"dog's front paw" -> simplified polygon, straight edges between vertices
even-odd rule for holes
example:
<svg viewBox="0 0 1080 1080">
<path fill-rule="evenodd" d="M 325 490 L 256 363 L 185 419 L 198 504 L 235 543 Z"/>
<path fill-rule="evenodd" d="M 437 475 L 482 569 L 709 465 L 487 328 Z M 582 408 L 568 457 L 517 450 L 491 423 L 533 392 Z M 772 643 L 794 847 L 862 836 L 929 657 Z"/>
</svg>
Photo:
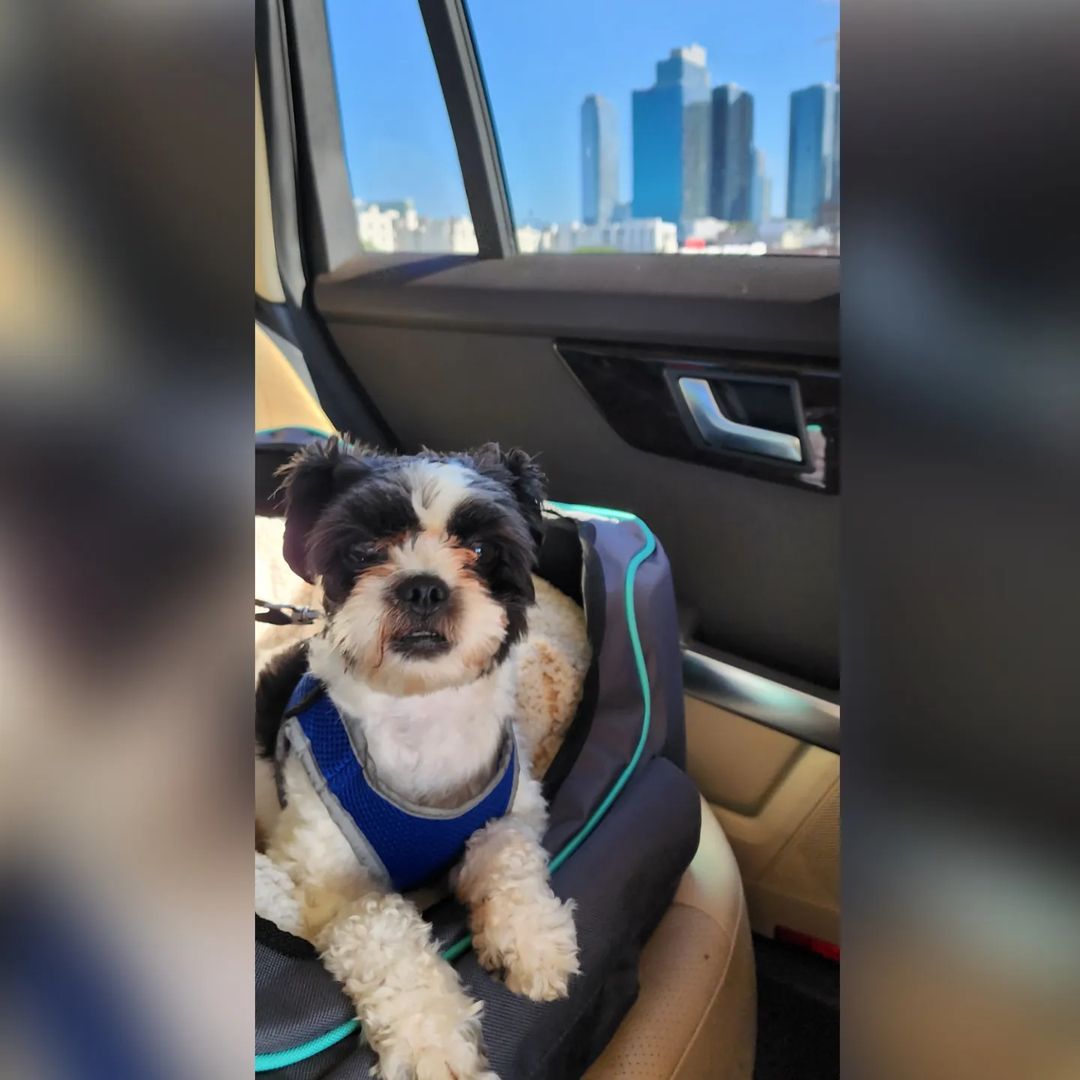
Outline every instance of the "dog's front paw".
<svg viewBox="0 0 1080 1080">
<path fill-rule="evenodd" d="M 446 1046 L 427 1049 L 416 1062 L 415 1080 L 498 1080 L 496 1074 L 488 1069 L 486 1059 L 475 1042 L 455 1033 Z"/>
<path fill-rule="evenodd" d="M 490 1071 L 481 1044 L 479 1016 L 482 1007 L 459 994 L 440 1000 L 430 999 L 424 1009 L 416 1012 L 404 1022 L 379 1032 L 370 1031 L 370 1038 L 379 1058 L 376 1074 L 384 1080 L 498 1080 L 496 1074 Z"/>
<path fill-rule="evenodd" d="M 488 1069 L 486 1060 L 476 1041 L 467 1035 L 456 1033 L 449 1037 L 443 1045 L 429 1045 L 412 1048 L 408 1054 L 397 1054 L 385 1059 L 380 1055 L 380 1063 L 376 1074 L 385 1080 L 498 1080 L 496 1074 Z"/>
<path fill-rule="evenodd" d="M 519 893 L 491 896 L 473 915 L 474 948 L 481 963 L 488 971 L 504 973 L 506 986 L 513 992 L 538 1001 L 549 1001 L 567 996 L 569 978 L 580 971 L 572 901 L 561 902 L 547 890 L 546 895 L 523 899 Z"/>
</svg>

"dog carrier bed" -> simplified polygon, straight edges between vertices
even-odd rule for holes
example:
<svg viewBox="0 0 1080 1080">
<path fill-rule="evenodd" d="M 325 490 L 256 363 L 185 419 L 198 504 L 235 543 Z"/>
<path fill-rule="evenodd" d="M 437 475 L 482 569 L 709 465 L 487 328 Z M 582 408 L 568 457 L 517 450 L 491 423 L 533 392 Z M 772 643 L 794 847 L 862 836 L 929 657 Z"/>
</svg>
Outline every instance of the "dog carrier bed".
<svg viewBox="0 0 1080 1080">
<path fill-rule="evenodd" d="M 450 897 L 425 911 L 446 958 L 454 964 L 469 995 L 484 1003 L 483 1034 L 490 1066 L 504 1080 L 564 1080 L 580 1076 L 606 1045 L 636 996 L 639 952 L 668 906 L 696 849 L 700 825 L 700 797 L 686 774 L 680 651 L 675 603 L 668 562 L 652 531 L 635 515 L 615 510 L 550 503 L 547 509 L 538 573 L 583 606 L 592 655 L 578 711 L 542 783 L 551 808 L 546 842 L 556 895 L 575 899 L 581 973 L 573 977 L 567 999 L 541 1004 L 517 996 L 481 967 L 471 952 L 465 909 Z M 308 943 L 256 918 L 256 1071 L 289 1080 L 365 1080 L 377 1064 L 349 1001 Z M 272 512 L 269 464 L 294 448 L 277 433 L 261 443 L 260 512 Z"/>
</svg>

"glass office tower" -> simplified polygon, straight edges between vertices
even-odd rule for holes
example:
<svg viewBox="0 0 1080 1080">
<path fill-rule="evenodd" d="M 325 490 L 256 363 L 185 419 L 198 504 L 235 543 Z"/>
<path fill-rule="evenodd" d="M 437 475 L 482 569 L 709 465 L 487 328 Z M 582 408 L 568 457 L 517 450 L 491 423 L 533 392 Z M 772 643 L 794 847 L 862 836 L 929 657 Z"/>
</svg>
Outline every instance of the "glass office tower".
<svg viewBox="0 0 1080 1080">
<path fill-rule="evenodd" d="M 616 112 L 611 102 L 598 95 L 588 95 L 581 107 L 582 220 L 588 225 L 606 225 L 611 221 L 618 198 L 618 141 Z"/>
<path fill-rule="evenodd" d="M 669 57 L 657 63 L 655 86 L 633 92 L 633 213 L 635 218 L 658 217 L 677 224 L 685 217 L 701 216 L 708 210 L 709 126 L 708 118 L 709 84 L 705 50 L 700 46 L 673 49 Z"/>
<path fill-rule="evenodd" d="M 754 167 L 753 132 L 753 96 L 732 83 L 714 89 L 712 93 L 712 122 L 711 141 L 712 151 L 710 213 L 714 217 L 730 221 L 746 221 L 754 219 L 751 208 Z"/>
<path fill-rule="evenodd" d="M 839 92 L 836 84 L 820 84 L 791 93 L 787 217 L 817 222 L 821 219 L 822 207 L 835 201 L 839 182 Z"/>
</svg>

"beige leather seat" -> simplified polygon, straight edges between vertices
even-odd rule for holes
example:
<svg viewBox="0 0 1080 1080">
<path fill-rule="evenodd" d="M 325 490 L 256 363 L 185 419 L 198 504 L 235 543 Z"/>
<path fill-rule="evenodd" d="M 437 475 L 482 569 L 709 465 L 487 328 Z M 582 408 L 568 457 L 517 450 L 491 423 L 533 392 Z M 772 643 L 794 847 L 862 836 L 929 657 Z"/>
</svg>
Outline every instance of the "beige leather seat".
<svg viewBox="0 0 1080 1080">
<path fill-rule="evenodd" d="M 698 850 L 682 881 L 673 902 L 644 949 L 639 969 L 640 995 L 600 1058 L 587 1070 L 586 1080 L 751 1080 L 756 1029 L 756 989 L 749 923 L 740 875 L 732 850 L 707 803 L 702 799 L 702 825 Z M 332 425 L 270 337 L 256 327 L 256 429 L 297 426 L 333 431 Z"/>
<path fill-rule="evenodd" d="M 738 868 L 731 849 L 717 821 L 703 799 L 701 836 L 696 856 L 684 876 L 674 900 L 643 951 L 639 970 L 640 995 L 606 1049 L 585 1075 L 585 1080 L 751 1080 L 756 1030 L 756 990 L 749 922 Z"/>
</svg>

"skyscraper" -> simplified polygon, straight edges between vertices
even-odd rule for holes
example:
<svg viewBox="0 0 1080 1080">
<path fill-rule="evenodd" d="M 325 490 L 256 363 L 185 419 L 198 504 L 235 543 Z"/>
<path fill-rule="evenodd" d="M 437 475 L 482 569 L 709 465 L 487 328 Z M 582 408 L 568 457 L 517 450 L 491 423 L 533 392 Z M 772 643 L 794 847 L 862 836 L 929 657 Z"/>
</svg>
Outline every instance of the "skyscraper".
<svg viewBox="0 0 1080 1080">
<path fill-rule="evenodd" d="M 840 198 L 840 89 L 837 85 L 835 101 L 833 125 L 832 168 L 832 180 L 830 192 L 822 204 L 819 213 L 819 223 L 835 230 L 839 228 Z"/>
<path fill-rule="evenodd" d="M 792 93 L 790 117 L 787 210 L 788 218 L 819 221 L 824 205 L 834 202 L 839 183 L 838 138 L 839 94 L 837 85 L 829 83 L 812 86 Z"/>
<path fill-rule="evenodd" d="M 753 152 L 754 167 L 751 183 L 749 220 L 757 224 L 767 223 L 772 217 L 772 183 L 767 171 L 766 159 L 763 151 L 756 149 Z"/>
<path fill-rule="evenodd" d="M 683 165 L 681 218 L 686 219 L 700 218 L 709 215 L 711 162 L 710 101 L 706 100 L 687 104 L 683 113 Z"/>
<path fill-rule="evenodd" d="M 709 139 L 708 103 L 709 83 L 705 51 L 700 45 L 673 49 L 668 59 L 657 62 L 655 86 L 633 92 L 633 213 L 635 218 L 658 217 L 677 224 L 682 218 L 703 215 L 708 205 Z"/>
<path fill-rule="evenodd" d="M 751 191 L 753 172 L 753 96 L 733 84 L 725 84 L 712 91 L 711 174 L 710 212 L 712 216 L 729 221 L 751 221 Z"/>
<path fill-rule="evenodd" d="M 606 225 L 611 220 L 618 197 L 618 157 L 617 124 L 615 109 L 609 101 L 598 95 L 588 95 L 581 107 L 582 219 L 586 225 Z"/>
</svg>

